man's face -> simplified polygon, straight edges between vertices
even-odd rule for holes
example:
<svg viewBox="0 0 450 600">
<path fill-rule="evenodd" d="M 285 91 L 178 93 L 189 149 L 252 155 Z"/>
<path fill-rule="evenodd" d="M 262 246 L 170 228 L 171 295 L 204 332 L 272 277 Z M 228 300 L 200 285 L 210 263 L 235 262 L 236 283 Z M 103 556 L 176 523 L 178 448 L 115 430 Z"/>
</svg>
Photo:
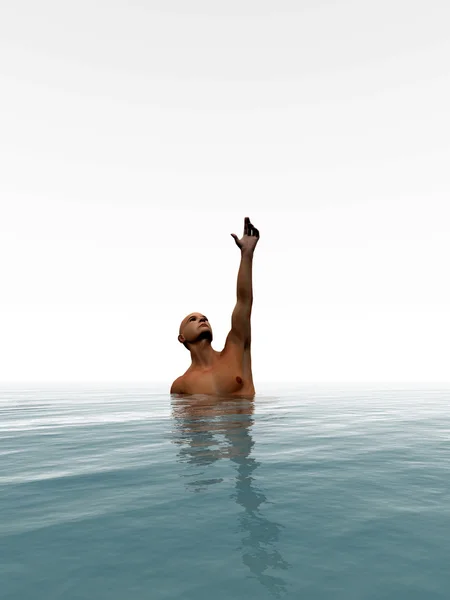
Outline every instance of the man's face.
<svg viewBox="0 0 450 600">
<path fill-rule="evenodd" d="M 184 342 L 184 341 L 192 343 L 196 341 L 200 336 L 212 340 L 212 330 L 206 316 L 200 313 L 192 313 L 182 320 L 180 327 L 180 337 L 184 337 L 180 341 Z"/>
</svg>

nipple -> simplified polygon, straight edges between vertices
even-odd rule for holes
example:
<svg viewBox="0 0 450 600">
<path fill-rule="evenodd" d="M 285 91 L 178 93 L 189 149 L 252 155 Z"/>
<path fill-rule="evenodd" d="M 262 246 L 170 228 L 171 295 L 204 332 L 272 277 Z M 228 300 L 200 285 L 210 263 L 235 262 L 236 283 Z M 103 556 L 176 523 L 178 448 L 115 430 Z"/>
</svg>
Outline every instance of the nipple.
<svg viewBox="0 0 450 600">
<path fill-rule="evenodd" d="M 243 382 L 242 378 L 238 376 L 236 378 L 236 382 L 241 385 Z"/>
</svg>

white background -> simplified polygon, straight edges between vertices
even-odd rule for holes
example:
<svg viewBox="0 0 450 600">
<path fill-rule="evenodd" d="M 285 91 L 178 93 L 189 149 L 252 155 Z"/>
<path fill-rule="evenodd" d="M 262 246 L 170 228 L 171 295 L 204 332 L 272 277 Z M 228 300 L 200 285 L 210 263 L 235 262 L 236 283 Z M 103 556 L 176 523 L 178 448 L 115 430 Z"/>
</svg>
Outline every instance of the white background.
<svg viewBox="0 0 450 600">
<path fill-rule="evenodd" d="M 222 349 L 234 304 L 239 251 L 229 233 L 242 234 L 243 218 L 248 215 L 262 233 L 254 259 L 253 368 L 256 381 L 341 382 L 449 382 L 450 378 L 450 205 L 450 4 L 446 1 L 202 1 L 18 1 L 1 4 L 0 22 L 0 382 L 168 382 L 184 372 L 190 363 L 188 351 L 177 341 L 179 322 L 191 311 L 206 313 L 214 330 L 213 348 Z"/>
</svg>

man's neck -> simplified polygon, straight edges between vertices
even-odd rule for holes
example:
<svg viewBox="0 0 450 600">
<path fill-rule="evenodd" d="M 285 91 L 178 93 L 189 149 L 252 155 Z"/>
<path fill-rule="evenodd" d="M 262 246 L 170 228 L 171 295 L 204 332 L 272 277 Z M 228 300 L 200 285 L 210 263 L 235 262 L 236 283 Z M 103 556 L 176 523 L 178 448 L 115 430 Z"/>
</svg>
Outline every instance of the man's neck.
<svg viewBox="0 0 450 600">
<path fill-rule="evenodd" d="M 192 364 L 191 366 L 194 368 L 207 368 L 212 366 L 215 359 L 215 355 L 216 353 L 213 349 L 209 340 L 204 339 L 194 344 L 190 344 L 190 349 Z"/>
</svg>

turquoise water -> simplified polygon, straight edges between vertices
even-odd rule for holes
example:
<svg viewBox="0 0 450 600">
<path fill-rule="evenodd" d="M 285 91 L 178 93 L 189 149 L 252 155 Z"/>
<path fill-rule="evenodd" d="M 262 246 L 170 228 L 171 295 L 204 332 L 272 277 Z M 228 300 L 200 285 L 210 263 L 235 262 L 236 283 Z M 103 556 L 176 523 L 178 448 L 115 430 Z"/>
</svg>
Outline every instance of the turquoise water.
<svg viewBox="0 0 450 600">
<path fill-rule="evenodd" d="M 448 599 L 450 595 L 450 390 L 300 386 L 282 387 L 264 386 L 254 401 L 223 401 L 213 406 L 208 398 L 174 399 L 160 389 L 49 388 L 3 389 L 0 393 L 0 595 L 3 600 L 54 599 L 122 600 L 291 598 L 318 599 Z"/>
</svg>

